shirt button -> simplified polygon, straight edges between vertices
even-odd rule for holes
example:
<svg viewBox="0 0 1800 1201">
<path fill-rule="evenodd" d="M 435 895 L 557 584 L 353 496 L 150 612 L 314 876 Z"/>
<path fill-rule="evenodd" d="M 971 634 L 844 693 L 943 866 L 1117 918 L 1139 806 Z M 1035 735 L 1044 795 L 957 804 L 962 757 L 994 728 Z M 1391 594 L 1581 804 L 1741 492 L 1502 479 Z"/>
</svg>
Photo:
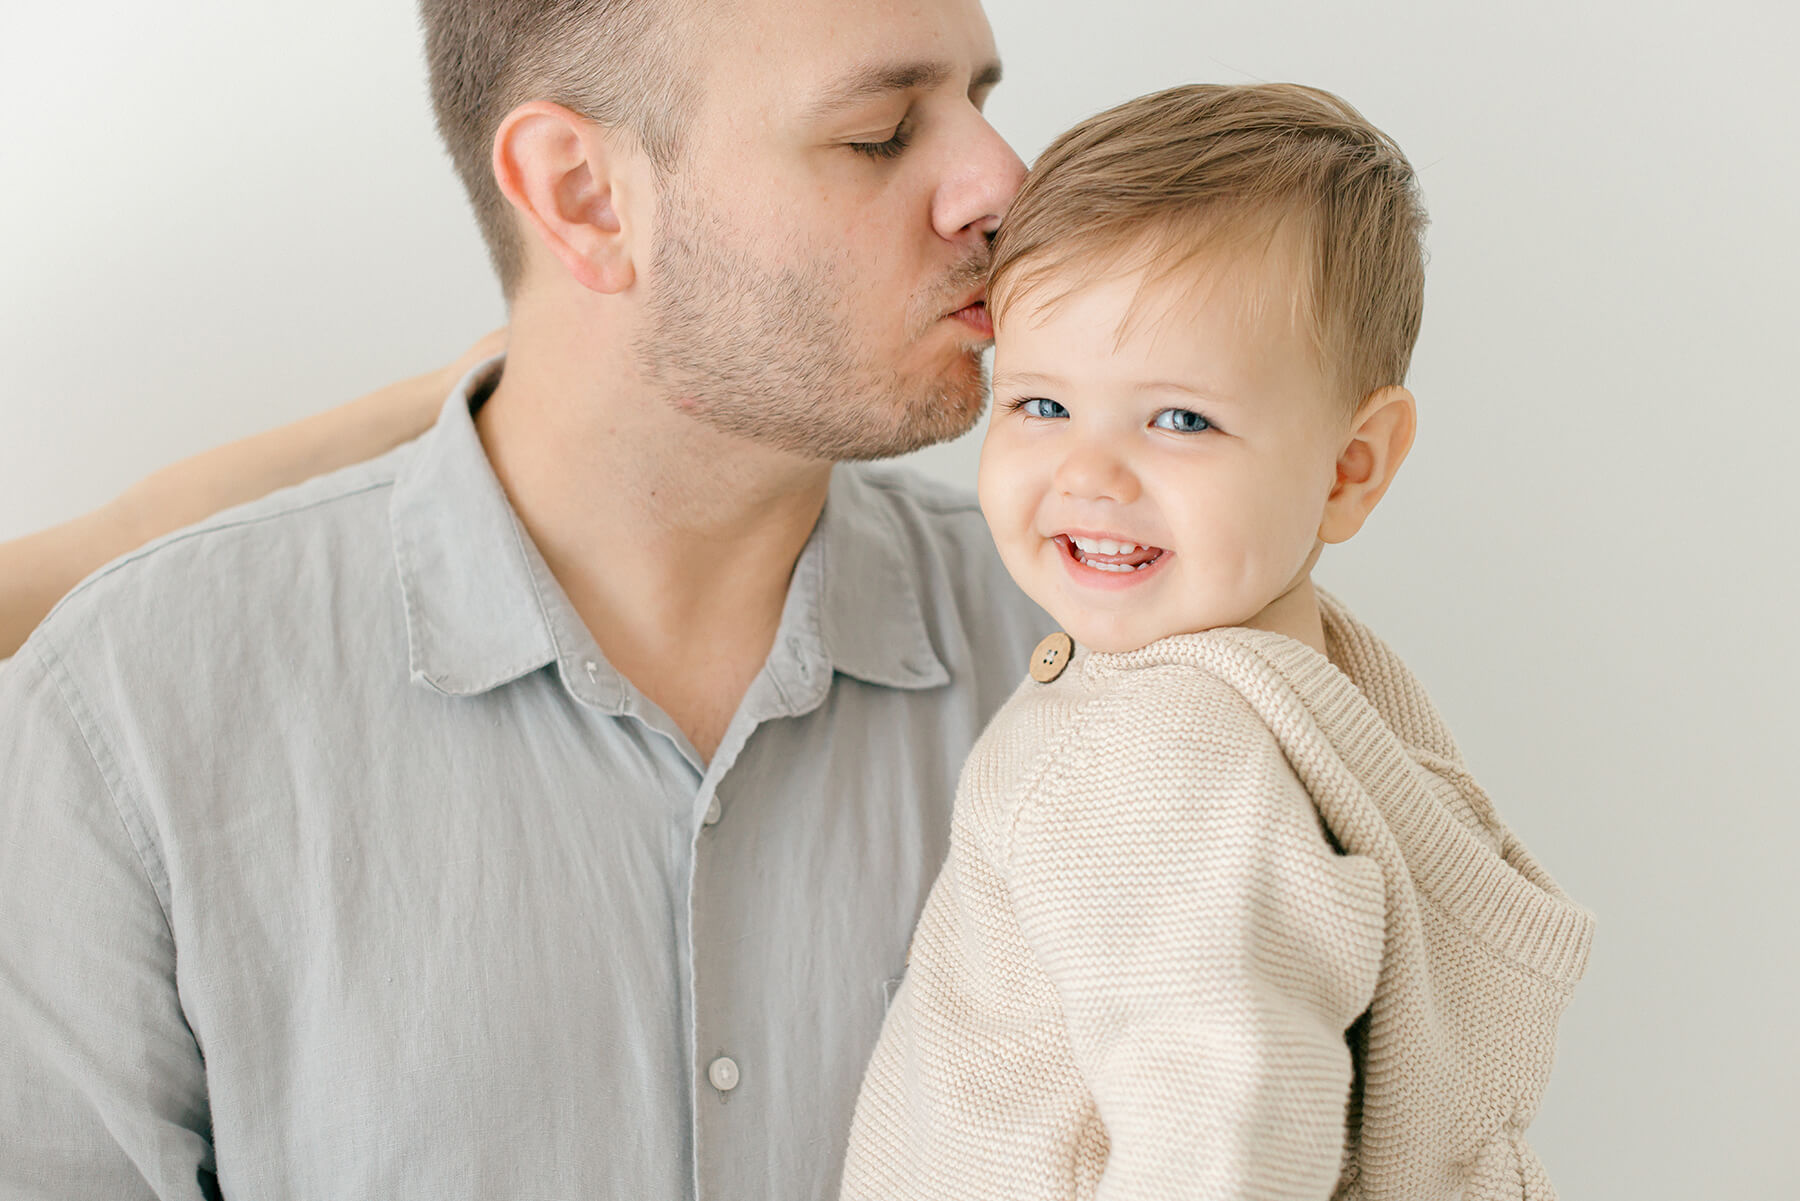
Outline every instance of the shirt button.
<svg viewBox="0 0 1800 1201">
<path fill-rule="evenodd" d="M 717 824 L 722 816 L 722 805 L 720 799 L 715 795 L 710 801 L 703 817 L 703 826 L 710 827 Z"/>
<path fill-rule="evenodd" d="M 1034 651 L 1029 668 L 1031 678 L 1041 683 L 1049 683 L 1058 679 L 1069 663 L 1074 647 L 1072 638 L 1064 632 L 1057 632 L 1049 635 L 1042 640 Z"/>
<path fill-rule="evenodd" d="M 713 1060 L 708 1069 L 708 1079 L 719 1092 L 728 1092 L 734 1089 L 739 1082 L 740 1076 L 738 1065 L 731 1058 L 722 1056 Z"/>
</svg>

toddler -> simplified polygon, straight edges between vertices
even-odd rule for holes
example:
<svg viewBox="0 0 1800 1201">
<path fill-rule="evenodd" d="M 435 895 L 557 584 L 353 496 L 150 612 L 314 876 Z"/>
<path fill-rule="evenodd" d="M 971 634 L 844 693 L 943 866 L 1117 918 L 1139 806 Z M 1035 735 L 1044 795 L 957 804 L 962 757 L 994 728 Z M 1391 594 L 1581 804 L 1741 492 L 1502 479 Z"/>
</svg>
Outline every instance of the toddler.
<svg viewBox="0 0 1800 1201">
<path fill-rule="evenodd" d="M 1333 95 L 1293 85 L 1183 87 L 1129 102 L 1064 134 L 1036 165 L 997 237 L 988 301 L 996 323 L 994 407 L 980 462 L 980 500 L 1007 568 L 1066 631 L 1044 640 L 1026 680 L 984 733 L 960 778 L 949 857 L 928 901 L 856 1109 L 843 1189 L 846 1199 L 1291 1198 L 1541 1198 L 1553 1193 L 1523 1137 L 1546 1083 L 1558 1017 L 1585 965 L 1592 925 L 1502 825 L 1420 685 L 1389 648 L 1310 578 L 1322 547 L 1354 536 L 1385 492 L 1413 443 L 1415 402 L 1403 384 L 1422 309 L 1424 218 L 1412 169 L 1394 143 Z"/>
</svg>

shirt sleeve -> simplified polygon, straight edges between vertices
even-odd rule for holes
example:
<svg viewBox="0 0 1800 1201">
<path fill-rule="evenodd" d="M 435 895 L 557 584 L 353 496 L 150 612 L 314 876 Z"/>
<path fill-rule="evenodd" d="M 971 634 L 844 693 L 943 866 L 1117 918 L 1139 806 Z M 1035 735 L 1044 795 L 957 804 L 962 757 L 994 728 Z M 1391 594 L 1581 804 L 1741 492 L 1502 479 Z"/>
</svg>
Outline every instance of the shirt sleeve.
<svg viewBox="0 0 1800 1201">
<path fill-rule="evenodd" d="M 1162 1198 L 1328 1198 L 1341 1174 L 1352 1064 L 1345 1033 L 1371 1001 L 1382 955 L 1385 907 L 1381 872 L 1370 860 L 1341 855 L 1327 842 L 1309 797 L 1268 731 L 1235 693 L 1173 704 L 1165 691 L 1154 705 L 1118 706 L 1078 729 L 1017 815 L 1008 856 L 1009 885 L 1022 931 L 1062 1002 L 1074 1054 L 1110 1143 L 1097 1197 L 1104 1201 Z"/>
<path fill-rule="evenodd" d="M 217 1195 L 200 1048 L 182 1015 L 175 979 L 175 947 L 144 828 L 116 791 L 122 786 L 90 714 L 41 641 L 26 646 L 0 673 L 0 939 L 0 1196 L 21 1201 L 43 1198 L 198 1198 Z"/>
</svg>

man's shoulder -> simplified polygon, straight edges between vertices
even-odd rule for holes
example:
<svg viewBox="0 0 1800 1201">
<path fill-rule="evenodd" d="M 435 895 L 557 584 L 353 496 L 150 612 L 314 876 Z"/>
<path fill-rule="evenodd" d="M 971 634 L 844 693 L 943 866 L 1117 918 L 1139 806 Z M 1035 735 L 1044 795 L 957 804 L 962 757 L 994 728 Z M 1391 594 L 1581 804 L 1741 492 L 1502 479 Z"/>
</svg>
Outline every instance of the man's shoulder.
<svg viewBox="0 0 1800 1201">
<path fill-rule="evenodd" d="M 185 593 L 207 578 L 248 569 L 249 577 L 234 576 L 234 582 L 251 583 L 259 578 L 292 577 L 287 570 L 301 564 L 270 557 L 285 546 L 329 540 L 355 543 L 386 521 L 386 494 L 397 476 L 397 452 L 278 491 L 255 501 L 223 511 L 157 539 L 105 565 L 70 592 L 52 613 L 49 623 L 75 623 L 116 601 L 138 594 L 169 589 Z"/>
<path fill-rule="evenodd" d="M 943 482 L 914 468 L 891 464 L 853 464 L 838 469 L 859 508 L 876 517 L 878 536 L 885 534 L 917 571 L 942 566 L 962 578 L 1003 585 L 1009 594 L 1012 588 L 972 490 Z"/>
<path fill-rule="evenodd" d="M 970 699 L 975 717 L 984 723 L 1021 678 L 1032 648 L 1053 626 L 1050 618 L 1022 592 L 1004 568 L 973 494 L 905 466 L 856 464 L 839 467 L 832 500 L 843 499 L 851 512 L 853 539 L 869 549 L 851 556 L 864 571 L 915 597 L 924 632 L 955 683 L 956 704 Z"/>
<path fill-rule="evenodd" d="M 994 554 L 974 490 L 945 482 L 913 467 L 892 463 L 844 465 L 837 470 L 858 493 L 861 502 L 916 525 L 934 539 L 948 544 L 965 545 L 979 553 Z"/>
<path fill-rule="evenodd" d="M 183 646 L 196 655 L 211 650 L 223 653 L 322 618 L 319 608 L 345 601 L 358 585 L 392 575 L 387 500 L 408 447 L 388 455 L 331 473 L 220 513 L 158 539 L 103 566 L 64 597 L 31 637 L 38 651 L 68 657 L 99 646 L 133 658 L 150 645 Z"/>
<path fill-rule="evenodd" d="M 913 468 L 891 464 L 840 467 L 861 508 L 878 516 L 878 524 L 864 536 L 888 539 L 918 587 L 928 613 L 934 611 L 940 630 L 946 621 L 959 623 L 985 656 L 999 653 L 1008 690 L 1023 671 L 1025 659 L 1036 640 L 1053 627 L 1048 616 L 1020 590 L 1005 569 L 972 490 L 943 482 Z"/>
</svg>

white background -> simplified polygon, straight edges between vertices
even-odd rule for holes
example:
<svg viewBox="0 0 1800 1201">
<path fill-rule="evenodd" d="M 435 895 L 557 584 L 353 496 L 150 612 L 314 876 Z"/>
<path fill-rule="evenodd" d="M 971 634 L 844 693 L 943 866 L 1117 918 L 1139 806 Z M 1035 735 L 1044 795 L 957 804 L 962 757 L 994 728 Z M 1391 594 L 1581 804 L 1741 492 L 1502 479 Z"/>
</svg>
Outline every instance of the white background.
<svg viewBox="0 0 1800 1201">
<path fill-rule="evenodd" d="M 1564 1022 L 1560 1060 L 1533 1141 L 1568 1199 L 1792 1196 L 1791 1137 L 1800 1120 L 1796 742 L 1800 645 L 1790 625 L 1797 555 L 1789 512 L 1800 412 L 1793 363 L 1800 263 L 1795 8 L 1778 2 L 1497 4 L 990 0 L 1008 75 L 990 115 L 1029 160 L 1063 126 L 1131 95 L 1178 82 L 1294 79 L 1338 90 L 1399 139 L 1421 171 L 1433 220 L 1426 322 L 1412 380 L 1424 421 L 1415 456 L 1366 534 L 1328 557 L 1320 574 L 1396 645 L 1435 692 L 1474 767 L 1529 845 L 1601 919 L 1591 969 Z M 429 119 L 411 6 L 401 0 L 171 0 L 52 5 L 5 0 L 0 32 L 0 539 L 76 514 L 169 459 L 313 410 L 446 360 L 504 315 L 478 240 Z M 931 472 L 971 479 L 973 441 L 921 455 Z"/>
</svg>

